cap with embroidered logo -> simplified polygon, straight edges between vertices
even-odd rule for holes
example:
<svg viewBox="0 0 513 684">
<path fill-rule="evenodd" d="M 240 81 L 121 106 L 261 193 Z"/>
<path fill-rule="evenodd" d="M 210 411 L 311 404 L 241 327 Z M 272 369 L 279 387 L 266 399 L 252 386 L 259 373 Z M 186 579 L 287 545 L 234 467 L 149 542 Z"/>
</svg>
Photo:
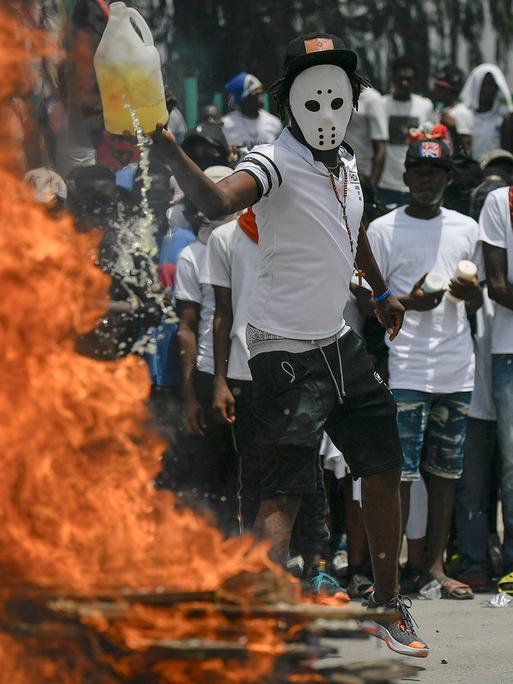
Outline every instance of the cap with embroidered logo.
<svg viewBox="0 0 513 684">
<path fill-rule="evenodd" d="M 357 56 L 355 52 L 345 49 L 342 39 L 332 34 L 315 32 L 300 36 L 292 40 L 288 45 L 284 66 L 287 78 L 293 78 L 304 69 L 321 64 L 334 64 L 350 72 L 354 72 L 357 66 Z"/>
</svg>

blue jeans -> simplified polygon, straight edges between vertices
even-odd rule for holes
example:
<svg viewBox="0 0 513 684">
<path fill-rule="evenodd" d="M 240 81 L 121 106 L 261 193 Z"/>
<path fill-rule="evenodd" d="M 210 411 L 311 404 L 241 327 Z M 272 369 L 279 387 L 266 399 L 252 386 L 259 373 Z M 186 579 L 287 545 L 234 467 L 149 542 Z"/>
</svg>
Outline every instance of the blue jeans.
<svg viewBox="0 0 513 684">
<path fill-rule="evenodd" d="M 489 534 L 488 511 L 490 490 L 494 465 L 499 456 L 496 436 L 497 426 L 496 421 L 469 418 L 465 443 L 463 475 L 457 486 L 456 503 L 456 519 L 458 538 L 458 546 L 461 556 L 460 570 L 462 574 L 476 571 L 488 575 L 488 558 L 487 554 Z"/>
<path fill-rule="evenodd" d="M 505 532 L 504 536 L 503 559 L 506 572 L 513 571 L 513 354 L 499 354 L 493 356 L 492 384 L 494 401 L 496 406 L 497 418 L 497 436 L 500 448 L 502 461 L 502 477 L 501 482 L 502 502 Z"/>
<path fill-rule="evenodd" d="M 464 445 L 467 427 L 467 417 L 470 404 L 471 392 L 439 393 L 430 393 L 416 390 L 402 389 L 392 389 L 397 405 L 397 421 L 403 453 L 402 481 L 412 482 L 420 479 L 420 466 L 424 447 L 425 455 L 422 469 L 439 477 L 449 479 L 460 479 L 463 469 Z"/>
</svg>

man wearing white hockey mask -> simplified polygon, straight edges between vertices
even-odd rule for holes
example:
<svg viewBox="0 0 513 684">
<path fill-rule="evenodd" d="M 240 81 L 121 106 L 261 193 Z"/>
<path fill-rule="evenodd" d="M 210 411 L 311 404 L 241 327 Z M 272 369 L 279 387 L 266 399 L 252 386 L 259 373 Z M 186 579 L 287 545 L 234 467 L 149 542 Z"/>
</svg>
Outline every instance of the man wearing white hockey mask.
<svg viewBox="0 0 513 684">
<path fill-rule="evenodd" d="M 343 69 L 334 65 L 318 65 L 309 68 L 299 74 L 293 81 L 289 94 L 289 105 L 291 116 L 295 125 L 299 130 L 306 144 L 312 148 L 325 152 L 332 150 L 338 150 L 343 141 L 353 108 L 353 90 L 349 78 Z"/>
<path fill-rule="evenodd" d="M 237 166 L 232 175 L 216 184 L 210 182 L 183 152 L 169 133 L 158 128 L 157 137 L 181 187 L 203 213 L 213 218 L 253 207 L 259 236 L 260 266 L 257 284 L 249 307 L 247 336 L 253 385 L 253 410 L 257 443 L 260 447 L 261 504 L 253 532 L 272 541 L 271 558 L 285 566 L 292 530 L 303 495 L 315 492 L 319 482 L 318 455 L 323 429 L 345 456 L 354 478 L 361 477 L 363 510 L 375 581 L 368 607 L 387 606 L 397 611 L 401 618 L 385 627 L 374 623 L 369 631 L 398 653 L 420 657 L 428 656 L 428 646 L 416 635 L 406 602 L 396 593 L 401 519 L 399 488 L 402 457 L 393 396 L 371 365 L 363 342 L 345 323 L 343 314 L 355 270 L 366 279 L 373 291 L 377 317 L 392 339 L 400 332 L 405 310 L 386 285 L 373 256 L 364 229 L 360 229 L 363 212 L 363 199 L 353 150 L 343 137 L 365 81 L 356 71 L 357 55 L 343 48 L 341 39 L 331 34 L 317 33 L 298 37 L 289 43 L 283 76 L 271 87 L 281 118 L 291 120 L 274 144 L 256 146 Z M 226 422 L 234 423 L 233 400 L 226 383 L 226 363 L 215 366 L 214 403 Z M 313 570 L 312 588 L 333 593 L 333 579 L 326 580 L 321 568 Z"/>
</svg>

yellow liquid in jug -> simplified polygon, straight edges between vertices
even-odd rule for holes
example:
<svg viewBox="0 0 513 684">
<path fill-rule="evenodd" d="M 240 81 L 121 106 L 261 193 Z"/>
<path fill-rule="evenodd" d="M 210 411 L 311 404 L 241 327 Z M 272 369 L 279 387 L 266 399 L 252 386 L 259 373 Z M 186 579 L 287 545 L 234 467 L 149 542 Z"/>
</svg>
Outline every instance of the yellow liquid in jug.
<svg viewBox="0 0 513 684">
<path fill-rule="evenodd" d="M 130 112 L 130 108 L 134 110 L 145 133 L 150 133 L 154 131 L 157 123 L 167 124 L 168 114 L 164 97 L 160 73 L 154 78 L 146 72 L 136 69 L 132 65 L 122 68 L 118 65 L 114 68 L 98 64 L 97 76 L 102 102 L 105 127 L 108 132 L 115 134 L 135 133 Z"/>
</svg>

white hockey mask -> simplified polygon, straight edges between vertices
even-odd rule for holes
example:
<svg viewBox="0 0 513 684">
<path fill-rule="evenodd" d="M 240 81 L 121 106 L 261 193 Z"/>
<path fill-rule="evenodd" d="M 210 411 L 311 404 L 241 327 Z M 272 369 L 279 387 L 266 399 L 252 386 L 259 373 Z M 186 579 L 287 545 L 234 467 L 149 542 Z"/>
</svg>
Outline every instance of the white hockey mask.
<svg viewBox="0 0 513 684">
<path fill-rule="evenodd" d="M 330 150 L 338 147 L 343 141 L 353 108 L 353 93 L 351 83 L 347 74 L 342 68 L 335 65 L 318 65 L 307 68 L 298 75 L 293 82 L 289 94 L 289 102 L 290 110 L 306 141 L 311 147 L 320 150 Z"/>
</svg>

